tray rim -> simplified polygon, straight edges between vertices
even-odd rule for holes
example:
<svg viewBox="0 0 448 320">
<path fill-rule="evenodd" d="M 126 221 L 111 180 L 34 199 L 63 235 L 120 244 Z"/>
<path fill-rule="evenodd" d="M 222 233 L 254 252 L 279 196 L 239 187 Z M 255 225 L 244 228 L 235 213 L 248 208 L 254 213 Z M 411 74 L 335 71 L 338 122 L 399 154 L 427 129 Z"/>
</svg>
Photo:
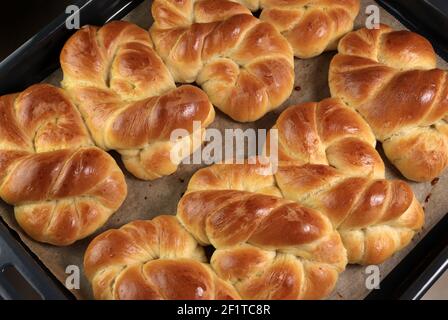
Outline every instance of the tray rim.
<svg viewBox="0 0 448 320">
<path fill-rule="evenodd" d="M 420 299 L 426 292 L 448 268 L 448 241 L 440 248 L 440 243 L 443 239 L 448 240 L 443 231 L 448 229 L 448 214 L 446 214 L 393 269 L 381 282 L 379 290 L 373 290 L 367 295 L 366 300 L 390 299 L 398 299 L 413 300 Z M 15 262 L 16 267 L 44 299 L 74 299 L 74 295 L 53 275 L 18 236 L 13 236 L 14 231 L 0 218 L 0 243 L 6 243 L 9 250 L 8 256 L 11 261 L 3 261 L 4 251 L 0 251 L 0 267 Z M 6 73 L 13 65 L 17 65 L 20 60 L 29 55 L 29 49 L 49 40 L 57 30 L 64 29 L 69 36 L 70 32 L 65 27 L 66 13 L 62 14 L 49 23 L 21 46 L 0 62 L 0 84 L 1 82 L 1 75 Z M 448 61 L 448 53 L 439 47 L 433 38 L 423 31 L 414 23 L 403 17 L 398 10 L 384 0 L 375 0 L 379 4 L 409 29 L 425 35 L 431 42 L 442 59 Z M 108 3 L 111 10 L 105 19 L 87 23 L 100 25 L 112 20 L 121 19 L 144 0 L 116 0 L 114 4 Z M 75 0 L 73 4 L 78 4 L 84 16 L 91 14 L 97 0 Z M 46 68 L 47 74 L 42 74 L 42 79 L 52 73 L 59 65 L 58 60 L 54 68 Z M 411 275 L 405 273 L 411 272 L 416 260 L 421 262 Z M 437 253 L 433 250 L 429 255 L 427 247 L 437 247 Z M 0 284 L 0 295 L 3 289 Z M 29 85 L 25 83 L 23 87 Z M 28 261 L 24 265 L 23 261 Z"/>
</svg>

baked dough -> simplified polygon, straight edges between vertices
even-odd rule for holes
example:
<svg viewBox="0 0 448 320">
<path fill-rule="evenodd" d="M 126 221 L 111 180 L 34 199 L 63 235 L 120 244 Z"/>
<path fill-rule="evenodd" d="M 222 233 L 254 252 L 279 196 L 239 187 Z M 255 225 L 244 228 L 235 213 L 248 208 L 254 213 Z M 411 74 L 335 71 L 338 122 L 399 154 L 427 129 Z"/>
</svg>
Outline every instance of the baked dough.
<svg viewBox="0 0 448 320">
<path fill-rule="evenodd" d="M 369 124 L 378 140 L 382 142 L 382 146 L 387 157 L 407 179 L 417 181 L 430 181 L 440 175 L 448 164 L 448 126 L 446 122 L 448 107 L 448 89 L 447 72 L 436 68 L 436 55 L 429 41 L 417 34 L 407 31 L 396 31 L 382 24 L 379 29 L 362 29 L 348 34 L 340 42 L 337 54 L 330 64 L 329 81 L 332 96 L 339 97 L 350 107 L 358 111 Z"/>
<path fill-rule="evenodd" d="M 251 14 L 260 11 L 260 20 L 271 23 L 287 40 L 292 47 L 295 56 L 299 58 L 312 58 L 328 50 L 336 50 L 339 39 L 348 32 L 353 30 L 354 22 L 360 8 L 360 0 L 188 0 L 184 1 L 166 0 L 154 0 L 152 10 L 153 16 L 158 17 L 157 22 L 164 28 L 178 26 L 188 26 L 193 22 L 203 23 L 212 22 L 225 19 L 236 14 Z"/>
<path fill-rule="evenodd" d="M 148 32 L 133 24 L 122 21 L 113 21 L 101 27 L 87 26 L 76 32 L 65 44 L 60 57 L 64 77 L 62 83 L 79 109 L 97 146 L 105 150 L 116 150 L 122 155 L 122 159 L 127 169 L 139 179 L 152 180 L 171 174 L 176 171 L 181 159 L 172 156 L 171 151 L 176 149 L 193 151 L 193 136 L 203 139 L 205 129 L 214 119 L 214 110 L 206 94 L 198 88 L 190 85 L 176 87 L 173 79 L 160 58 L 155 52 Z M 185 129 L 190 134 L 183 138 L 175 140 L 170 136 L 175 129 Z M 196 120 L 199 127 L 194 126 Z"/>
<path fill-rule="evenodd" d="M 81 116 L 63 90 L 46 84 L 38 84 L 30 87 L 20 93 L 7 95 L 0 97 L 0 197 L 13 206 L 17 222 L 29 236 L 38 241 L 59 245 L 68 245 L 91 234 L 105 223 L 110 216 L 120 207 L 127 194 L 127 187 L 122 172 L 112 157 L 102 150 L 94 147 Z"/>
<path fill-rule="evenodd" d="M 89 244 L 84 257 L 84 269 L 87 277 L 92 284 L 95 299 L 134 300 L 175 300 L 179 299 L 184 300 L 239 299 L 239 295 L 230 284 L 217 277 L 206 263 L 203 250 L 186 230 L 182 227 L 174 216 L 161 215 L 151 220 L 139 220 L 130 222 L 119 229 L 109 230 L 99 235 Z"/>
<path fill-rule="evenodd" d="M 215 106 L 235 120 L 242 122 L 255 121 L 270 111 L 280 106 L 291 94 L 294 82 L 294 65 L 292 48 L 283 36 L 269 23 L 263 22 L 252 16 L 248 10 L 240 5 L 226 1 L 213 2 L 213 7 L 202 10 L 193 10 L 194 1 L 155 0 L 152 6 L 153 24 L 149 30 L 156 50 L 165 62 L 176 82 L 188 83 L 195 82 L 201 86 L 208 95 Z"/>
</svg>

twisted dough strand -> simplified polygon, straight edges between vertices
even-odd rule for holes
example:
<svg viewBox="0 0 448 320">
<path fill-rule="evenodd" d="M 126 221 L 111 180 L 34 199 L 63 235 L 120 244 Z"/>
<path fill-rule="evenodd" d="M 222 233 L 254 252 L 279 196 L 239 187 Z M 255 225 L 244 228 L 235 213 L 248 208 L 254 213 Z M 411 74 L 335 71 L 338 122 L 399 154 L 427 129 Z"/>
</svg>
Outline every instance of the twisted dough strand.
<svg viewBox="0 0 448 320">
<path fill-rule="evenodd" d="M 106 150 L 113 149 L 119 152 L 127 169 L 138 178 L 150 180 L 174 173 L 181 159 L 176 160 L 171 158 L 171 150 L 179 146 L 192 146 L 192 139 L 196 134 L 201 140 L 205 128 L 214 120 L 214 110 L 205 93 L 193 86 L 182 86 L 177 89 L 172 77 L 158 55 L 154 52 L 152 42 L 147 31 L 127 22 L 115 21 L 100 28 L 89 26 L 82 28 L 69 39 L 62 50 L 60 59 L 64 75 L 62 86 L 66 88 L 77 105 L 97 145 Z M 176 141 L 171 141 L 171 133 L 176 129 L 186 129 L 190 135 Z M 193 125 L 195 120 L 201 123 L 198 130 Z"/>
<path fill-rule="evenodd" d="M 190 0 L 184 1 L 162 0 L 153 1 L 152 13 L 158 28 L 166 29 L 180 27 L 187 27 L 194 23 L 206 23 L 224 20 L 234 15 L 241 14 L 250 14 L 261 9 L 260 20 L 271 23 L 288 41 L 292 47 L 295 56 L 301 58 L 309 58 L 319 55 L 324 51 L 336 49 L 339 39 L 346 33 L 352 30 L 355 19 L 359 11 L 360 5 L 359 0 L 232 0 Z"/>
<path fill-rule="evenodd" d="M 410 187 L 404 182 L 397 180 L 390 181 L 365 177 L 347 176 L 328 166 L 317 165 L 291 166 L 286 165 L 279 168 L 276 178 L 277 183 L 285 198 L 297 201 L 303 205 L 320 211 L 330 218 L 334 226 L 339 232 L 347 252 L 349 263 L 367 264 L 380 264 L 404 247 L 409 244 L 416 231 L 420 230 L 424 222 L 424 214 Z"/>
<path fill-rule="evenodd" d="M 344 36 L 339 45 L 339 54 L 335 56 L 330 65 L 329 82 L 332 95 L 341 97 L 345 103 L 359 112 L 371 126 L 377 139 L 382 142 L 383 148 L 387 157 L 400 171 L 406 178 L 417 181 L 429 181 L 440 175 L 448 164 L 448 146 L 446 117 L 448 109 L 448 84 L 446 71 L 436 69 L 436 55 L 431 45 L 425 38 L 408 31 L 395 31 L 383 24 L 379 30 L 362 29 Z"/>
<path fill-rule="evenodd" d="M 338 233 L 334 231 L 328 219 L 317 211 L 302 207 L 296 203 L 272 196 L 249 192 L 230 190 L 212 190 L 210 191 L 191 191 L 182 198 L 178 206 L 178 217 L 187 230 L 202 244 L 212 244 L 216 249 L 211 259 L 211 265 L 220 277 L 231 282 L 243 299 L 316 299 L 326 297 L 334 287 L 340 272 L 345 268 L 346 254 Z"/>
<path fill-rule="evenodd" d="M 350 263 L 369 264 L 381 263 L 408 244 L 424 222 L 424 213 L 409 186 L 403 182 L 397 180 L 389 181 L 384 179 L 384 164 L 375 149 L 375 141 L 370 130 L 361 117 L 338 99 L 327 99 L 317 103 L 307 103 L 290 107 L 281 114 L 274 128 L 278 129 L 279 162 L 278 171 L 273 175 L 268 174 L 266 170 L 270 165 L 260 163 L 239 165 L 219 164 L 200 170 L 192 176 L 187 190 L 192 193 L 208 190 L 235 190 L 260 194 L 279 196 L 298 202 L 302 206 L 316 210 L 327 217 L 333 226 L 341 235 Z M 195 235 L 202 243 L 207 239 L 198 236 L 196 231 Z"/>
<path fill-rule="evenodd" d="M 197 82 L 208 95 L 215 106 L 235 120 L 244 122 L 257 120 L 268 112 L 276 108 L 287 99 L 292 91 L 294 80 L 294 66 L 292 49 L 286 41 L 271 24 L 260 21 L 252 16 L 249 11 L 243 14 L 236 4 L 228 3 L 224 6 L 230 5 L 229 10 L 215 10 L 219 4 L 214 5 L 211 11 L 202 13 L 209 16 L 204 22 L 190 16 L 193 12 L 188 8 L 194 4 L 190 1 L 179 3 L 158 0 L 153 3 L 152 11 L 155 22 L 150 31 L 155 47 L 177 82 Z"/>
<path fill-rule="evenodd" d="M 205 258 L 203 250 L 192 237 L 180 225 L 175 217 L 161 215 L 149 221 L 134 221 L 125 225 L 119 229 L 109 230 L 96 237 L 89 245 L 86 251 L 84 259 L 84 267 L 87 277 L 93 286 L 94 295 L 96 299 L 109 299 L 131 300 L 141 299 L 150 300 L 166 299 L 170 300 L 177 299 L 187 300 L 194 299 L 239 299 L 238 295 L 231 285 L 217 277 L 204 262 Z"/>
<path fill-rule="evenodd" d="M 366 122 L 355 112 L 349 109 L 339 99 L 326 99 L 318 103 L 312 102 L 289 107 L 279 116 L 273 128 L 278 130 L 278 156 L 280 161 L 300 166 L 307 164 L 319 164 L 332 166 L 349 175 L 370 176 L 377 178 L 384 178 L 385 172 L 384 163 L 375 149 L 375 138 Z M 269 134 L 266 150 L 270 150 Z"/>
<path fill-rule="evenodd" d="M 334 226 L 340 233 L 348 254 L 349 263 L 370 264 L 381 263 L 408 244 L 414 235 L 424 224 L 424 214 L 410 187 L 406 183 L 396 180 L 384 180 L 384 164 L 375 149 L 375 139 L 369 127 L 359 114 L 349 108 L 339 99 L 324 99 L 318 103 L 309 103 L 290 107 L 281 114 L 274 127 L 279 130 L 279 170 L 275 176 L 276 182 L 284 197 L 320 211 L 330 218 Z"/>
<path fill-rule="evenodd" d="M 126 197 L 127 189 L 123 174 L 115 162 L 107 153 L 93 146 L 80 115 L 62 90 L 49 85 L 41 84 L 29 87 L 19 94 L 13 94 L 0 97 L 0 197 L 8 203 L 13 205 L 17 221 L 27 234 L 36 240 L 57 245 L 68 245 L 90 234 L 100 227 L 119 207 Z"/>
</svg>

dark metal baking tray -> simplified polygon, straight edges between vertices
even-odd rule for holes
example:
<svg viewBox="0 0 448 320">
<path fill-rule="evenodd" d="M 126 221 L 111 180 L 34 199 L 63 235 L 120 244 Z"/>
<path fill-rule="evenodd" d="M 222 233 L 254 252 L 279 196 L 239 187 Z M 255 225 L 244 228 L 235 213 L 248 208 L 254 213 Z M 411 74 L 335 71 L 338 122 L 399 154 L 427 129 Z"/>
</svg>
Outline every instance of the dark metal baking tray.
<svg viewBox="0 0 448 320">
<path fill-rule="evenodd" d="M 0 95 L 8 93 L 20 91 L 30 85 L 41 81 L 59 67 L 59 57 L 60 51 L 63 45 L 68 38 L 75 30 L 70 30 L 66 28 L 66 20 L 69 16 L 64 9 L 58 17 L 49 23 L 6 58 L 0 62 Z M 110 20 L 120 19 L 137 6 L 143 0 L 74 0 L 70 2 L 79 7 L 79 11 L 80 25 L 91 24 L 101 25 Z"/>
<path fill-rule="evenodd" d="M 448 215 L 447 214 L 381 283 L 381 289 L 372 291 L 366 299 L 419 299 L 446 269 L 448 258 Z M 71 294 L 38 260 L 9 228 L 0 220 L 0 299 L 74 299 Z M 66 14 L 62 13 L 0 63 L 0 94 L 8 93 L 22 90 L 29 85 L 41 81 L 58 67 L 58 56 L 63 44 L 73 31 L 65 27 Z M 440 35 L 424 22 L 428 19 L 421 20 L 412 16 L 411 12 L 422 12 L 422 16 L 433 17 L 429 14 L 438 15 L 442 20 L 431 19 L 440 26 L 448 24 L 448 3 L 437 0 L 420 1 L 426 9 L 413 6 L 415 1 L 386 1 L 377 1 L 410 29 L 418 32 L 429 38 L 442 58 L 448 59 L 448 48 L 444 34 Z M 80 8 L 81 25 L 88 24 L 100 25 L 112 19 L 120 19 L 138 5 L 143 0 L 116 0 L 112 1 L 96 0 L 80 0 L 71 2 Z"/>
<path fill-rule="evenodd" d="M 394 269 L 381 283 L 381 290 L 373 290 L 366 299 L 408 299 L 416 300 L 422 297 L 448 268 L 448 213 L 441 220 Z M 437 52 L 444 60 L 448 61 L 448 1 L 444 0 L 378 0 L 376 1 L 409 29 L 415 31 L 429 39 Z"/>
<path fill-rule="evenodd" d="M 417 31 L 431 41 L 438 54 L 446 60 L 448 60 L 448 0 L 377 0 L 381 5 L 404 24 L 407 28 Z"/>
</svg>

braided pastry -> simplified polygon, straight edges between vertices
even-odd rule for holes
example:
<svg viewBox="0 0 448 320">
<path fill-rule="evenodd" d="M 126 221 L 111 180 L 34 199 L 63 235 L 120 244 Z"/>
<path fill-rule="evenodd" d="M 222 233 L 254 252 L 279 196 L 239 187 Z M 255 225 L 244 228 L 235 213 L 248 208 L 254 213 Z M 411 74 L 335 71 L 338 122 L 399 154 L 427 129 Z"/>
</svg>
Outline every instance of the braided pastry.
<svg viewBox="0 0 448 320">
<path fill-rule="evenodd" d="M 84 267 L 87 277 L 92 284 L 95 299 L 111 299 L 130 300 L 143 299 L 147 300 L 162 299 L 172 300 L 177 299 L 187 300 L 196 299 L 239 299 L 238 295 L 232 286 L 219 278 L 215 274 L 206 264 L 202 263 L 205 259 L 204 252 L 191 235 L 182 228 L 174 216 L 159 216 L 150 221 L 134 221 L 125 225 L 119 229 L 109 230 L 96 237 L 87 248 L 84 259 Z"/>
<path fill-rule="evenodd" d="M 258 0 L 258 7 L 263 9 L 260 16 L 261 20 L 269 22 L 275 26 L 288 41 L 291 45 L 294 51 L 295 56 L 301 58 L 311 58 L 319 55 L 328 50 L 336 50 L 339 39 L 345 34 L 353 29 L 354 25 L 354 21 L 359 12 L 360 6 L 359 0 Z M 247 0 L 240 0 L 243 2 L 249 1 Z"/>
<path fill-rule="evenodd" d="M 339 45 L 339 54 L 335 56 L 330 65 L 329 82 L 332 95 L 341 97 L 346 104 L 360 113 L 371 126 L 377 139 L 381 142 L 386 155 L 406 178 L 417 181 L 428 181 L 440 175 L 448 164 L 448 127 L 447 123 L 448 91 L 447 72 L 436 69 L 436 55 L 431 45 L 425 38 L 408 31 L 395 31 L 383 24 L 378 30 L 362 29 L 344 36 Z"/>
<path fill-rule="evenodd" d="M 260 20 L 271 23 L 288 41 L 292 47 L 295 56 L 301 58 L 310 58 L 318 55 L 327 50 L 333 50 L 337 48 L 337 43 L 342 36 L 353 29 L 354 21 L 359 11 L 360 5 L 359 0 L 189 0 L 185 1 L 157 0 L 153 2 L 152 12 L 159 27 L 165 29 L 177 27 L 187 27 L 193 23 L 205 23 L 223 20 L 237 14 L 250 14 L 261 9 Z"/>
<path fill-rule="evenodd" d="M 350 175 L 371 176 L 375 178 L 384 178 L 385 172 L 384 163 L 375 149 L 376 140 L 371 130 L 365 121 L 357 113 L 346 106 L 338 99 L 326 99 L 318 103 L 311 102 L 289 107 L 278 118 L 273 128 L 278 130 L 278 157 L 280 161 L 292 163 L 299 166 L 307 164 L 319 164 L 335 167 L 340 171 Z M 270 142 L 268 134 L 267 150 L 270 150 L 269 146 Z"/>
<path fill-rule="evenodd" d="M 220 277 L 231 282 L 243 299 L 318 299 L 327 296 L 335 286 L 339 273 L 344 270 L 346 262 L 346 254 L 339 235 L 333 228 L 327 217 L 315 210 L 302 207 L 297 203 L 261 193 L 230 190 L 205 190 L 210 186 L 200 185 L 200 190 L 196 191 L 195 184 L 190 183 L 191 189 L 180 201 L 178 207 L 178 217 L 187 230 L 202 244 L 212 244 L 216 249 L 211 259 L 212 267 Z"/>
<path fill-rule="evenodd" d="M 294 200 L 304 207 L 316 210 L 328 218 L 334 228 L 338 230 L 347 251 L 349 263 L 377 264 L 382 262 L 409 243 L 414 234 L 422 227 L 424 220 L 424 213 L 409 186 L 401 181 L 384 181 L 384 164 L 374 148 L 375 141 L 361 117 L 337 99 L 328 99 L 318 103 L 309 103 L 291 107 L 281 114 L 274 128 L 278 129 L 279 166 L 275 175 L 268 174 L 269 164 L 260 163 L 236 165 L 228 164 L 219 164 L 200 170 L 192 177 L 188 187 L 189 192 L 204 190 L 233 190 L 284 197 L 289 200 Z M 203 243 L 206 238 L 193 233 Z"/>
<path fill-rule="evenodd" d="M 18 223 L 28 235 L 36 240 L 57 245 L 68 245 L 79 239 L 86 237 L 102 225 L 120 206 L 126 197 L 127 189 L 123 174 L 113 159 L 105 152 L 93 146 L 88 133 L 78 112 L 62 90 L 49 85 L 40 84 L 29 87 L 19 94 L 11 94 L 0 97 L 0 197 L 10 204 L 14 205 L 15 216 Z"/>
<path fill-rule="evenodd" d="M 282 163 L 275 177 L 277 184 L 285 198 L 297 201 L 306 207 L 315 208 L 329 217 L 333 225 L 340 233 L 348 254 L 349 263 L 372 264 L 379 264 L 409 243 L 417 230 L 421 229 L 424 219 L 423 211 L 410 188 L 406 183 L 396 180 L 390 181 L 384 180 L 384 164 L 374 148 L 375 140 L 370 129 L 362 118 L 338 99 L 327 99 L 317 103 L 306 103 L 288 108 L 280 115 L 274 128 L 278 128 L 279 159 Z"/>
<path fill-rule="evenodd" d="M 252 16 L 249 10 L 235 3 L 226 1 L 213 1 L 209 5 L 199 1 L 206 7 L 193 11 L 193 1 L 154 0 L 152 8 L 152 12 L 155 22 L 149 31 L 156 49 L 173 75 L 176 82 L 196 82 L 203 88 L 215 106 L 235 120 L 243 122 L 255 121 L 284 102 L 292 92 L 294 81 L 294 68 L 293 53 L 289 44 L 271 24 L 259 20 Z"/>
<path fill-rule="evenodd" d="M 205 93 L 199 89 L 189 85 L 176 88 L 174 81 L 162 61 L 152 49 L 152 42 L 147 31 L 127 22 L 115 21 L 100 28 L 91 26 L 84 27 L 73 35 L 66 43 L 61 53 L 61 65 L 64 75 L 62 84 L 68 91 L 78 107 L 97 145 L 106 150 L 113 149 L 119 152 L 127 169 L 138 178 L 149 180 L 173 173 L 180 162 L 171 157 L 171 150 L 180 145 L 192 145 L 191 140 L 196 133 L 201 139 L 204 129 L 214 120 L 214 110 Z M 170 141 L 171 133 L 176 129 L 186 129 L 190 135 L 176 141 Z M 197 130 L 194 126 L 194 121 L 200 121 L 200 126 Z"/>
</svg>

